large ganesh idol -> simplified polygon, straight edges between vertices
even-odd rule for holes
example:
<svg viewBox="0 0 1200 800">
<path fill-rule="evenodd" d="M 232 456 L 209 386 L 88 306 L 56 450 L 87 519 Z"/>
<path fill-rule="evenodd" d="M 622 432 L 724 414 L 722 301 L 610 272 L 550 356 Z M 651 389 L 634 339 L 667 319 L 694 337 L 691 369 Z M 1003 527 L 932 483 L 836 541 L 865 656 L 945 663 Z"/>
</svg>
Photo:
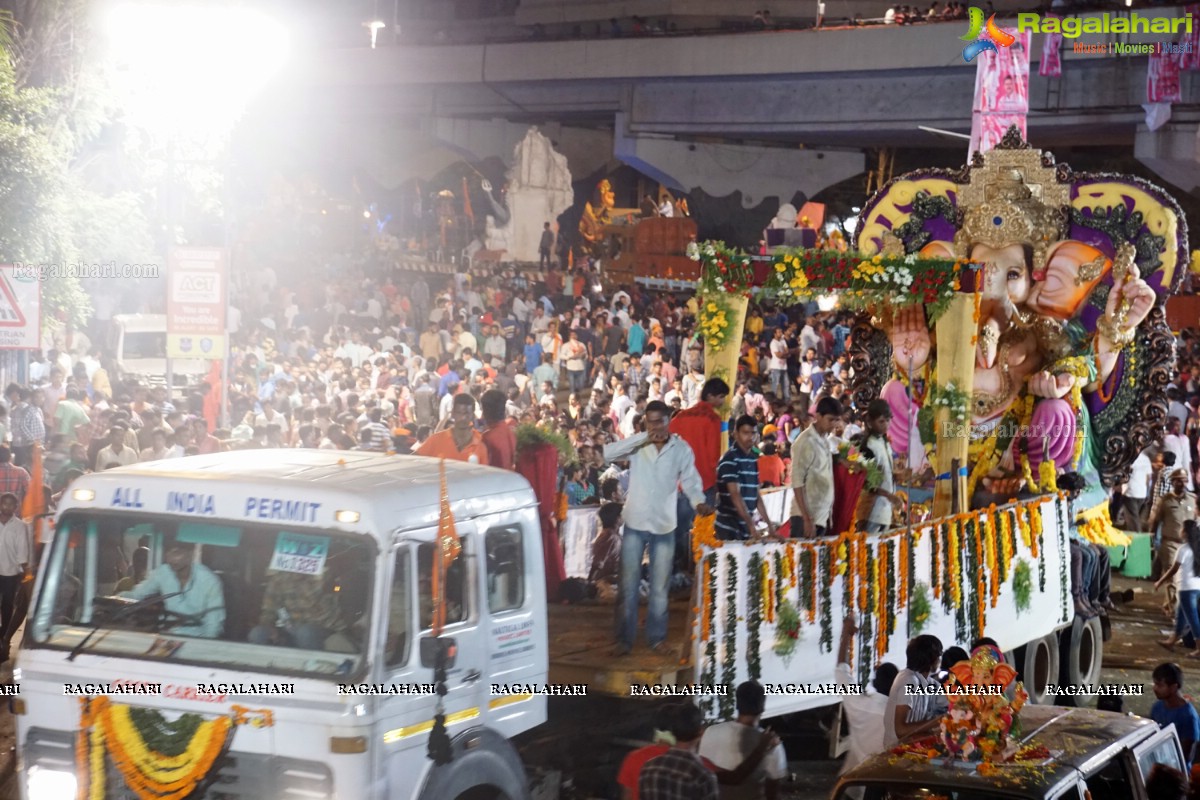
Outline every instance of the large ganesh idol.
<svg viewBox="0 0 1200 800">
<path fill-rule="evenodd" d="M 1140 450 L 1157 436 L 1166 416 L 1165 388 L 1174 366 L 1174 343 L 1162 307 L 1182 280 L 1187 250 L 1185 221 L 1177 203 L 1161 189 L 1130 175 L 1076 173 L 1026 144 L 1013 128 L 999 146 L 960 171 L 929 170 L 907 173 L 887 185 L 864 206 L 856 238 L 859 251 L 932 255 L 968 260 L 981 265 L 979 311 L 974 330 L 963 331 L 975 344 L 974 389 L 969 401 L 971 486 L 974 504 L 1001 501 L 1049 482 L 1041 462 L 1052 462 L 1057 471 L 1077 470 L 1089 480 L 1083 508 L 1103 501 L 1103 487 L 1118 482 Z M 929 440 L 910 448 L 910 438 L 922 436 L 912 421 L 937 380 L 935 346 L 921 307 L 883 316 L 891 364 L 879 365 L 888 347 L 875 347 L 871 372 L 893 411 L 891 443 L 920 466 Z"/>
</svg>

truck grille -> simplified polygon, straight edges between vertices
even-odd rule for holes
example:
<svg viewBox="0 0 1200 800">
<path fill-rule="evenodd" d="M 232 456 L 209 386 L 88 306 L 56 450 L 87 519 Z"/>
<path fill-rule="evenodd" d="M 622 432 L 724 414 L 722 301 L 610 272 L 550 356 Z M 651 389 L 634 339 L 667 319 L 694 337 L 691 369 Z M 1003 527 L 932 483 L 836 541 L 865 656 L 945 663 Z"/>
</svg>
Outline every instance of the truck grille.
<svg viewBox="0 0 1200 800">
<path fill-rule="evenodd" d="M 216 774 L 203 792 L 189 796 L 189 800 L 316 800 L 330 800 L 333 796 L 333 781 L 330 769 L 323 764 L 283 757 L 234 752 L 227 753 L 219 759 L 214 767 Z M 26 737 L 25 764 L 74 771 L 74 733 L 34 728 Z M 105 800 L 138 800 L 137 795 L 127 787 L 111 759 L 107 759 Z"/>
</svg>

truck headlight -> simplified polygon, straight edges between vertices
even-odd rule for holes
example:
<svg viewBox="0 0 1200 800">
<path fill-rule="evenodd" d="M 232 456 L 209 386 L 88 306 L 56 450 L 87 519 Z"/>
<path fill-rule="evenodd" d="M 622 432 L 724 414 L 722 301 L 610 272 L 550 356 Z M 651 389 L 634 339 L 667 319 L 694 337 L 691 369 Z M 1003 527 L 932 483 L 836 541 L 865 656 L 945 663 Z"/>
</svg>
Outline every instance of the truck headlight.
<svg viewBox="0 0 1200 800">
<path fill-rule="evenodd" d="M 34 765 L 28 769 L 27 784 L 29 798 L 71 798 L 76 796 L 77 790 L 77 776 L 72 772 L 45 768 Z"/>
</svg>

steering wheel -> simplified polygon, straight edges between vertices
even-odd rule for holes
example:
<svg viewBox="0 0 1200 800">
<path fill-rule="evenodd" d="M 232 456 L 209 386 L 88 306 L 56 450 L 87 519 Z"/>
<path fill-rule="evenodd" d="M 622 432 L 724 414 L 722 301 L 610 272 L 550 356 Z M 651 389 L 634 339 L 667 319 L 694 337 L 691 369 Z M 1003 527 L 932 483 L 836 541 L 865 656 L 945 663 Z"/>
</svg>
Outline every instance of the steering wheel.
<svg viewBox="0 0 1200 800">
<path fill-rule="evenodd" d="M 198 626 L 201 621 L 200 615 L 186 614 L 163 608 L 156 609 L 156 615 L 155 624 L 160 629 L 167 627 L 174 627 L 178 625 L 187 626 Z"/>
</svg>

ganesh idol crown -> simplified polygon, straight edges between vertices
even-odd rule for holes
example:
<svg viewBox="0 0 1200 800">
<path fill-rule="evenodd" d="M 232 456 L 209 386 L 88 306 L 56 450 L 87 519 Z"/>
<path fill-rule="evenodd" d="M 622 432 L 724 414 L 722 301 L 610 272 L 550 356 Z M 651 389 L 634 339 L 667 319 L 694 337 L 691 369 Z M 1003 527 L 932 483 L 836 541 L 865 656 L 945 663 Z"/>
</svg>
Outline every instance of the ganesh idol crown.
<svg viewBox="0 0 1200 800">
<path fill-rule="evenodd" d="M 1141 449 L 1158 437 L 1167 417 L 1165 390 L 1173 375 L 1176 343 L 1165 321 L 1165 299 L 1178 289 L 1186 268 L 1186 223 L 1178 204 L 1160 188 L 1131 175 L 1076 173 L 1048 153 L 1030 147 L 1013 127 L 998 146 L 960 170 L 920 170 L 900 176 L 882 188 L 863 207 L 856 236 L 859 252 L 948 257 L 980 264 L 978 311 L 972 336 L 975 343 L 974 386 L 968 404 L 971 474 L 969 493 L 975 505 L 1001 501 L 1036 488 L 1039 474 L 1076 470 L 1088 481 L 1087 504 L 1101 502 L 1104 488 L 1120 481 Z M 873 335 L 855 336 L 856 358 L 866 383 L 888 401 L 894 413 L 889 434 L 896 452 L 909 453 L 912 467 L 923 468 L 932 436 L 913 423 L 937 381 L 935 344 L 923 309 L 918 306 L 880 316 Z"/>
</svg>

